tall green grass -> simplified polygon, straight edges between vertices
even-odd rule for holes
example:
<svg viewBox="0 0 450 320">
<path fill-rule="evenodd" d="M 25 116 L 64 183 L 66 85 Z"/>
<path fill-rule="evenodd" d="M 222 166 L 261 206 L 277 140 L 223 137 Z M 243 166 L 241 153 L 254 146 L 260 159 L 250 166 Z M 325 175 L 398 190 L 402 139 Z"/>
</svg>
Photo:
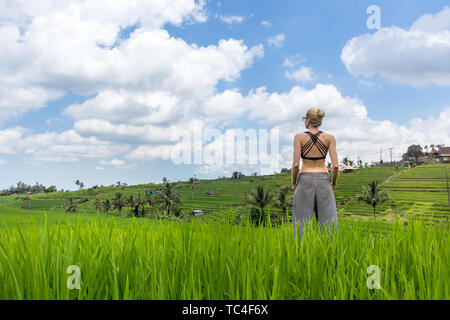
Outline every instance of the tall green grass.
<svg viewBox="0 0 450 320">
<path fill-rule="evenodd" d="M 249 225 L 202 224 L 195 220 L 191 222 L 164 222 L 150 223 L 134 220 L 126 225 L 117 225 L 114 220 L 98 218 L 87 223 L 78 222 L 72 225 L 51 224 L 5 227 L 0 232 L 0 299 L 298 299 L 448 299 L 450 282 L 448 241 L 449 237 L 448 228 L 425 225 L 418 220 L 405 226 L 397 222 L 386 232 L 372 232 L 372 223 L 342 223 L 337 234 L 322 230 L 314 223 L 305 230 L 302 238 L 297 235 L 294 242 L 292 226 L 256 228 Z M 68 290 L 66 270 L 72 264 L 81 268 L 81 289 Z M 369 265 L 379 265 L 381 288 L 370 290 L 367 286 Z"/>
</svg>

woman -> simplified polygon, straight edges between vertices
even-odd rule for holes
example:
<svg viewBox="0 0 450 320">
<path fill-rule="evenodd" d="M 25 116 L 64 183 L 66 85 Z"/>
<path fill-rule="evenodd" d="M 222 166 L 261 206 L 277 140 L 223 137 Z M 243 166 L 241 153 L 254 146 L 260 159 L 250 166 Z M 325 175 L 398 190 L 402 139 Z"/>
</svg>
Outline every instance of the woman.
<svg viewBox="0 0 450 320">
<path fill-rule="evenodd" d="M 319 130 L 322 120 L 325 115 L 324 111 L 317 108 L 312 108 L 307 111 L 306 115 L 303 119 L 305 126 L 308 130 L 295 136 L 294 141 L 293 163 L 291 172 L 292 176 L 292 187 L 295 191 L 294 196 L 292 225 L 294 230 L 294 240 L 295 238 L 296 223 L 300 222 L 300 235 L 302 235 L 303 227 L 312 220 L 313 210 L 316 214 L 316 219 L 322 226 L 327 222 L 330 229 L 333 224 L 336 228 L 338 222 L 336 204 L 333 192 L 339 172 L 339 166 L 335 139 L 333 135 L 325 133 Z M 329 149 L 332 166 L 332 182 L 330 182 L 330 177 L 325 162 L 326 154 Z M 300 155 L 303 158 L 302 165 L 298 179 L 298 184 L 296 179 L 299 172 Z"/>
</svg>

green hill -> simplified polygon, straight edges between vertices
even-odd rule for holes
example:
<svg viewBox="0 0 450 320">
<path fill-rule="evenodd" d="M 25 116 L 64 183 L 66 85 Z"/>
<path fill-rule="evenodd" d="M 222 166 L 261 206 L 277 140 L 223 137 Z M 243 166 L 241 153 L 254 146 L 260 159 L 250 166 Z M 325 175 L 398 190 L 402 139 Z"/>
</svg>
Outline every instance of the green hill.
<svg viewBox="0 0 450 320">
<path fill-rule="evenodd" d="M 337 185 L 334 191 L 338 209 L 342 217 L 367 219 L 372 217 L 373 212 L 371 206 L 359 202 L 354 199 L 361 191 L 363 186 L 368 184 L 374 180 L 378 180 L 381 189 L 388 190 L 393 199 L 376 207 L 381 220 L 392 221 L 395 214 L 404 217 L 411 216 L 448 222 L 450 214 L 450 208 L 447 202 L 446 180 L 443 168 L 450 166 L 441 164 L 439 165 L 424 165 L 413 168 L 389 167 L 360 168 L 355 173 L 339 173 Z M 219 222 L 224 220 L 227 213 L 231 212 L 245 216 L 251 207 L 243 205 L 242 197 L 244 193 L 260 185 L 274 194 L 283 185 L 290 184 L 290 174 L 283 173 L 263 176 L 246 176 L 239 179 L 223 178 L 200 181 L 192 190 L 187 182 L 179 182 L 176 191 L 183 203 L 182 209 L 183 213 L 188 213 L 195 209 L 201 210 L 206 213 L 198 219 L 205 222 Z M 79 212 L 87 214 L 96 213 L 93 203 L 97 191 L 102 199 L 112 199 L 116 192 L 122 192 L 126 197 L 130 195 L 143 194 L 147 190 L 157 190 L 160 184 L 143 184 L 121 187 L 112 186 L 69 192 L 57 192 L 45 194 L 15 195 L 0 197 L 0 213 L 1 207 L 16 208 L 25 214 L 33 211 L 18 208 L 27 206 L 37 210 L 43 210 L 55 212 L 64 212 L 64 204 L 71 198 L 77 201 L 86 201 L 79 206 Z M 269 213 L 278 215 L 283 212 L 272 204 L 268 206 Z M 126 213 L 130 208 L 123 208 Z M 30 200 L 23 200 L 26 196 Z M 118 214 L 112 211 L 111 215 Z"/>
<path fill-rule="evenodd" d="M 448 200 L 446 176 L 443 168 L 450 168 L 448 164 L 427 164 L 401 171 L 384 182 L 379 189 L 387 190 L 393 199 L 377 206 L 377 211 L 383 220 L 392 220 L 397 215 L 401 218 L 405 218 L 409 217 L 448 223 L 450 215 L 450 206 Z M 372 207 L 366 204 L 359 203 L 354 199 L 344 206 L 344 215 L 349 215 L 359 217 L 371 217 L 373 212 Z"/>
</svg>

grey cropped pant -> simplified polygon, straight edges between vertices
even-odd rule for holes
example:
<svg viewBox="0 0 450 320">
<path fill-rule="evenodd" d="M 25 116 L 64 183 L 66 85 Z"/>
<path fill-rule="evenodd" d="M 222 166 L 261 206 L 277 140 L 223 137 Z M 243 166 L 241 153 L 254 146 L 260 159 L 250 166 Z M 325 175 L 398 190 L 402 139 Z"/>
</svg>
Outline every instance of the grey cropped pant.
<svg viewBox="0 0 450 320">
<path fill-rule="evenodd" d="M 330 231 L 332 226 L 337 227 L 338 223 L 337 211 L 335 199 L 331 184 L 329 173 L 319 172 L 304 172 L 299 174 L 296 189 L 294 194 L 293 213 L 292 225 L 294 232 L 294 240 L 295 238 L 296 224 L 299 223 L 300 227 L 300 236 L 303 236 L 303 227 L 312 220 L 313 212 L 316 212 L 316 219 L 322 227 L 326 224 L 328 224 Z"/>
</svg>

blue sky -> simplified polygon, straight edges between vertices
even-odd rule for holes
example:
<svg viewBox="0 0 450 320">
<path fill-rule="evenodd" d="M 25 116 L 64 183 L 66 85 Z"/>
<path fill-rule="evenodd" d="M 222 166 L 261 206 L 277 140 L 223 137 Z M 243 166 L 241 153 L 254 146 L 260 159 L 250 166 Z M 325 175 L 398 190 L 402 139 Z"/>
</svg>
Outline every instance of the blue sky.
<svg viewBox="0 0 450 320">
<path fill-rule="evenodd" d="M 22 42 L 4 42 L 7 49 L 0 70 L 0 82 L 5 88 L 0 94 L 0 109 L 4 115 L 0 119 L 0 189 L 6 188 L 20 181 L 30 184 L 39 183 L 75 190 L 74 180 L 79 179 L 87 186 L 112 184 L 119 180 L 130 184 L 159 182 L 164 175 L 172 180 L 184 180 L 194 175 L 203 178 L 214 178 L 237 169 L 246 172 L 265 171 L 253 166 L 235 166 L 223 168 L 206 168 L 196 165 L 176 165 L 154 150 L 165 150 L 164 138 L 152 133 L 146 141 L 127 132 L 150 127 L 139 117 L 121 122 L 119 116 L 139 102 L 151 108 L 135 95 L 164 91 L 179 103 L 173 110 L 175 116 L 152 124 L 169 134 L 171 129 L 193 121 L 197 114 L 211 126 L 222 128 L 281 128 L 287 135 L 281 139 L 282 167 L 290 166 L 290 136 L 305 130 L 300 118 L 308 108 L 317 106 L 330 111 L 330 118 L 324 118 L 323 130 L 337 136 L 339 159 L 347 155 L 368 162 L 378 160 L 380 147 L 396 146 L 394 159 L 398 159 L 409 144 L 449 143 L 448 120 L 450 101 L 449 78 L 450 26 L 445 25 L 447 1 L 208 1 L 195 12 L 189 0 L 182 0 L 177 10 L 168 3 L 155 10 L 156 17 L 164 16 L 159 23 L 128 8 L 118 14 L 112 9 L 101 14 L 77 1 L 67 1 L 79 6 L 92 24 L 84 27 L 83 20 L 71 30 L 67 25 L 79 21 L 62 7 L 54 8 L 51 1 L 8 8 L 0 17 L 0 40 L 17 36 L 11 26 L 24 30 Z M 181 58 L 203 54 L 203 61 L 186 61 L 187 70 L 179 84 L 172 67 L 177 61 L 167 61 L 145 43 L 161 41 L 161 49 L 172 50 L 168 55 Z M 222 110 L 193 109 L 194 113 L 188 113 L 190 101 L 199 106 L 207 99 L 219 96 L 228 90 L 239 92 L 239 99 L 230 101 L 220 98 L 229 110 L 243 110 L 231 115 Z M 300 101 L 298 105 L 285 105 L 282 118 L 277 118 L 269 96 L 290 93 L 288 101 Z M 365 24 L 368 17 L 366 10 L 369 5 L 378 5 L 381 11 L 381 30 L 369 30 Z M 215 60 L 220 52 L 225 65 L 216 76 L 205 74 L 205 84 L 195 72 L 203 67 L 215 69 L 221 64 Z M 426 13 L 434 16 L 420 25 L 421 34 L 411 40 L 408 33 L 411 26 Z M 86 30 L 100 30 L 84 36 L 77 40 L 64 30 L 54 35 L 50 31 L 65 21 L 68 31 L 81 34 Z M 423 45 L 430 34 L 440 36 L 446 45 L 430 49 Z M 311 79 L 294 79 L 286 76 L 286 72 L 294 72 L 303 67 L 309 69 Z M 111 52 L 118 48 L 118 54 L 103 68 L 98 49 Z M 350 39 L 355 39 L 354 60 L 347 60 L 341 56 Z M 170 36 L 183 42 L 180 48 L 173 41 L 163 47 L 164 37 L 156 34 L 155 30 L 166 30 Z M 128 98 L 120 108 L 108 111 L 108 98 L 112 96 L 121 101 L 121 95 Z M 262 106 L 254 103 L 248 92 L 264 86 L 268 95 L 257 96 Z M 345 113 L 362 108 L 366 110 L 366 118 L 346 118 Z M 412 53 L 401 53 L 395 45 L 402 42 L 415 48 Z M 218 46 L 220 39 L 242 41 L 240 45 Z M 430 61 L 431 54 L 443 67 L 436 71 Z M 285 39 L 277 45 L 271 44 L 269 39 L 278 35 Z M 137 30 L 148 35 L 144 40 L 133 39 Z M 305 96 L 295 97 L 294 86 L 305 90 Z M 36 55 L 30 58 L 26 45 L 36 49 Z M 91 46 L 93 42 L 110 41 L 110 45 Z M 157 62 L 152 70 L 149 66 L 153 53 Z M 302 102 L 309 93 L 313 96 L 310 104 Z M 201 47 L 210 47 L 217 51 L 204 53 Z M 356 142 L 351 139 L 352 132 L 361 136 Z M 333 104 L 336 91 L 342 100 Z M 104 100 L 98 101 L 100 92 L 106 92 Z M 119 69 L 120 63 L 136 62 Z M 94 152 L 103 145 L 107 146 L 103 152 Z M 430 133 L 438 122 L 438 133 Z M 122 30 L 115 35 L 112 26 Z M 121 125 L 127 129 L 118 134 Z M 411 125 L 412 118 L 421 119 Z M 150 8 L 143 5 L 142 12 Z M 95 117 L 98 122 L 88 122 Z"/>
</svg>

